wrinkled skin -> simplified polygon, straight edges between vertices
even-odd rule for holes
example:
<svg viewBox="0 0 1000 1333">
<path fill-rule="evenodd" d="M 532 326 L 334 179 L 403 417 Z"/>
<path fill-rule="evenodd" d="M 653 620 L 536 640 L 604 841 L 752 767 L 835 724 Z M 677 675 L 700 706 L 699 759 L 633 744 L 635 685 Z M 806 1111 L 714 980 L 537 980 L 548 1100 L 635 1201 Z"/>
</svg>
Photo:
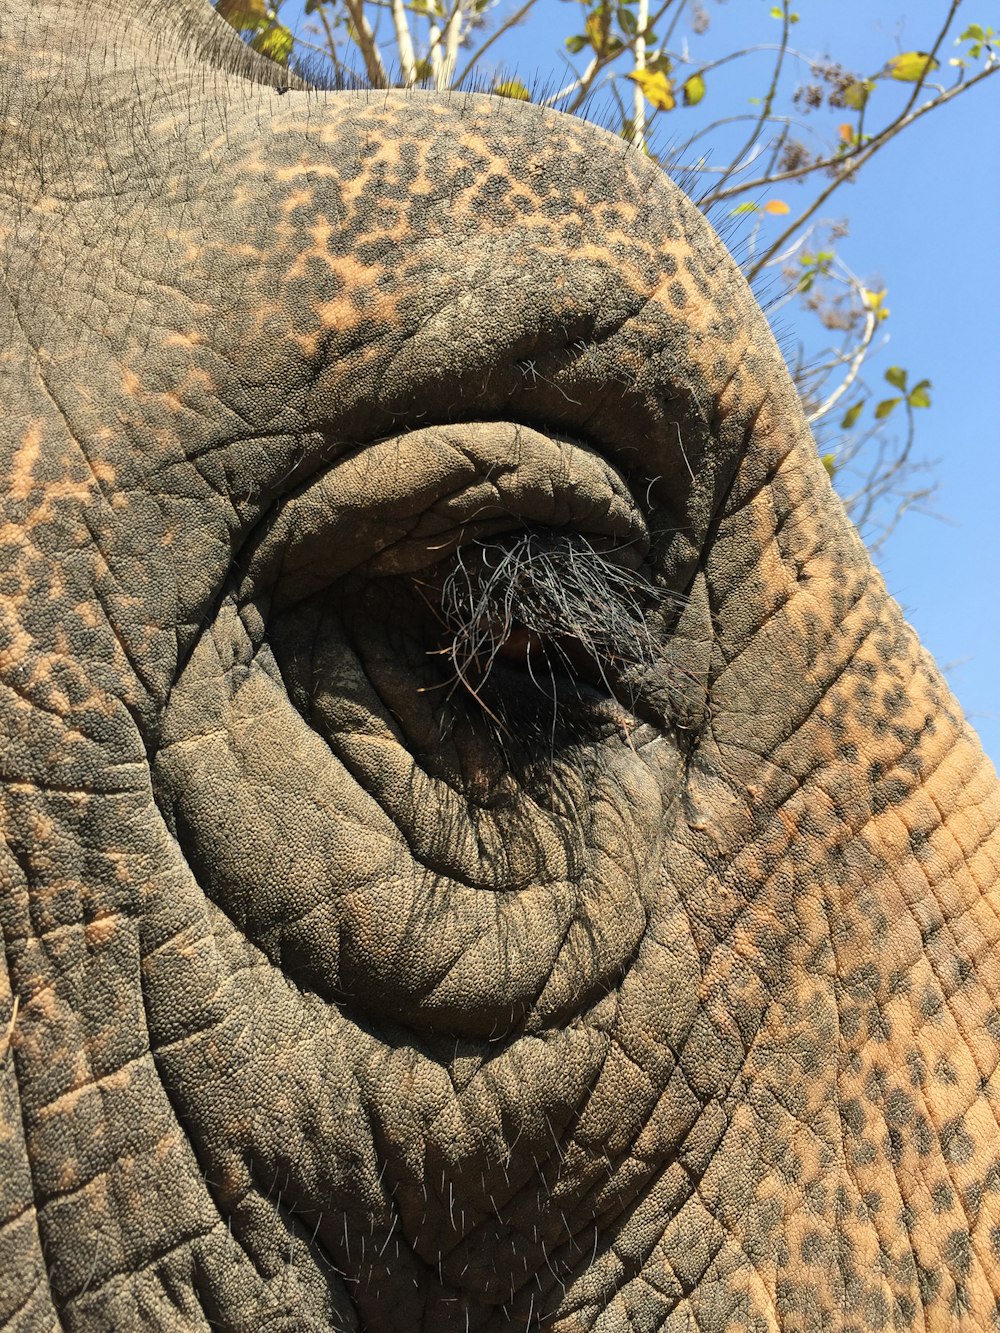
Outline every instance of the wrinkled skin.
<svg viewBox="0 0 1000 1333">
<path fill-rule="evenodd" d="M 195 0 L 149 6 L 6 0 L 0 23 L 0 385 L 4 511 L 0 531 L 0 925 L 0 1322 L 8 1329 L 656 1330 L 993 1328 L 1000 1284 L 998 797 L 995 774 L 883 585 L 829 487 L 764 318 L 708 223 L 650 163 L 584 123 L 498 99 L 291 91 Z M 625 681 L 562 689 L 548 727 L 513 632 L 489 680 L 456 688 L 435 645 L 440 576 L 478 542 L 529 528 L 584 536 L 653 583 L 656 655 Z"/>
</svg>

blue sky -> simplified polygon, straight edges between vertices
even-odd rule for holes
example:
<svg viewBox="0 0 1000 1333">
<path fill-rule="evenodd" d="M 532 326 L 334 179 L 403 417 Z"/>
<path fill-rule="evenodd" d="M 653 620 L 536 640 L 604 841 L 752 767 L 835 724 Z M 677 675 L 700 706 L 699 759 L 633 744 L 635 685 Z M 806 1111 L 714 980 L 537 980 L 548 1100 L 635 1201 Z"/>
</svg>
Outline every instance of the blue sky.
<svg viewBox="0 0 1000 1333">
<path fill-rule="evenodd" d="M 850 235 L 837 244 L 842 256 L 869 287 L 887 289 L 889 343 L 867 376 L 877 391 L 883 370 L 894 363 L 933 381 L 932 409 L 918 414 L 917 457 L 935 461 L 934 517 L 911 512 L 887 542 L 878 560 L 889 587 L 941 667 L 995 763 L 1000 764 L 1000 617 L 997 612 L 1000 445 L 996 391 L 1000 375 L 1000 293 L 997 279 L 1000 250 L 1000 182 L 995 145 L 1000 119 L 1000 74 L 913 125 L 885 147 L 853 184 L 840 188 L 821 215 L 850 218 Z M 807 56 L 828 54 L 858 74 L 872 75 L 895 53 L 928 48 L 948 8 L 939 0 L 878 0 L 801 0 L 791 42 Z M 582 29 L 584 10 L 575 0 L 539 0 L 529 22 L 496 44 L 483 71 L 490 76 L 499 63 L 527 84 L 567 82 L 568 68 L 560 55 L 566 35 Z M 775 39 L 781 27 L 769 16 L 772 0 L 702 0 L 712 22 L 707 36 L 689 39 L 697 57 Z M 709 82 L 703 106 L 746 110 L 748 94 L 761 93 L 769 58 L 759 55 L 757 64 L 731 65 Z M 660 118 L 665 130 L 653 139 L 654 150 L 689 132 L 693 112 L 678 110 Z M 968 23 L 990 21 L 987 0 L 964 0 L 955 35 Z M 776 321 L 785 346 L 794 346 L 796 325 L 791 306 Z M 794 207 L 811 198 L 810 186 L 785 185 L 778 192 Z M 280 15 L 293 29 L 300 24 L 301 0 L 286 0 Z M 885 105 L 907 91 L 903 85 L 878 87 Z M 517 7 L 516 0 L 502 1 L 494 12 L 503 16 Z M 776 234 L 783 220 L 768 218 L 762 226 Z M 943 58 L 957 54 L 949 39 Z"/>
</svg>

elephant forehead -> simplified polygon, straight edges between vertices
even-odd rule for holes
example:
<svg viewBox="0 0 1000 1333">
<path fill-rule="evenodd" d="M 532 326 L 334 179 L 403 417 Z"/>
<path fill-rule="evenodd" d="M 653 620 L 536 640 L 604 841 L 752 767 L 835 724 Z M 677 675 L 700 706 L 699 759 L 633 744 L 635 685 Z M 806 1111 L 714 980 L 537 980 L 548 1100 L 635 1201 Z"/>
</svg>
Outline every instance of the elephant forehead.
<svg viewBox="0 0 1000 1333">
<path fill-rule="evenodd" d="M 349 231 L 359 271 L 367 261 L 402 257 L 392 247 L 434 237 L 483 238 L 513 229 L 531 240 L 533 251 L 615 262 L 622 279 L 646 286 L 649 265 L 669 253 L 687 257 L 698 243 L 684 231 L 676 199 L 664 210 L 664 198 L 678 194 L 657 169 L 594 127 L 529 106 L 514 116 L 502 102 L 477 96 L 447 100 L 425 93 L 392 93 L 374 103 L 352 96 L 336 116 L 318 114 L 308 94 L 290 94 L 269 121 L 266 136 L 255 134 L 245 141 L 227 131 L 204 148 L 201 157 L 231 179 L 233 204 L 264 210 L 279 236 L 301 238 L 300 261 L 324 255 L 331 232 Z M 711 269 L 719 270 L 718 256 L 701 255 Z M 705 300 L 716 295 L 700 273 Z M 324 220 L 311 222 L 318 209 L 324 210 Z"/>
<path fill-rule="evenodd" d="M 741 399 L 759 404 L 769 374 L 782 373 L 770 336 L 707 225 L 656 169 L 594 129 L 534 110 L 514 120 L 504 104 L 479 97 L 448 102 L 413 94 L 352 102 L 334 116 L 303 94 L 290 94 L 276 102 L 264 136 L 254 127 L 231 126 L 198 151 L 190 173 L 168 177 L 164 233 L 144 237 L 139 269 L 168 268 L 170 284 L 150 346 L 125 338 L 120 386 L 135 412 L 138 399 L 164 447 L 192 409 L 212 421 L 213 398 L 274 425 L 282 408 L 351 436 L 399 426 L 401 414 L 459 416 L 472 392 L 485 404 L 530 396 L 538 416 L 548 412 L 550 397 L 562 415 L 572 415 L 572 398 L 551 391 L 553 371 L 614 341 L 614 354 L 594 364 L 595 385 L 658 378 L 661 394 L 692 381 L 706 402 L 737 380 Z M 348 409 L 355 397 L 365 400 L 363 414 Z M 165 364 L 171 367 L 169 386 L 160 385 Z"/>
</svg>

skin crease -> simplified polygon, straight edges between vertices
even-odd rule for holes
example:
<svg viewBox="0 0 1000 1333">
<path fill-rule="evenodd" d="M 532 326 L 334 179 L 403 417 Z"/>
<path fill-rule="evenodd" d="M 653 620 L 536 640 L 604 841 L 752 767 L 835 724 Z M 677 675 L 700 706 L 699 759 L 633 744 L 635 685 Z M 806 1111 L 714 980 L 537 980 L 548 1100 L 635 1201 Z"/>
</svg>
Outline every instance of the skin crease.
<svg viewBox="0 0 1000 1333">
<path fill-rule="evenodd" d="M 630 1330 L 986 1329 L 995 1326 L 1000 1290 L 998 782 L 937 671 L 901 618 L 829 486 L 764 318 L 710 226 L 656 168 L 599 130 L 533 107 L 480 97 L 311 93 L 253 55 L 203 6 L 8 0 L 0 17 L 0 545 L 0 1321 L 5 1329 Z M 527 526 L 583 534 L 653 584 L 658 655 L 627 687 L 566 708 L 550 729 L 499 737 L 478 699 L 450 687 L 434 654 L 433 587 L 457 553 Z M 496 692 L 531 713 L 514 639 L 497 669 Z"/>
</svg>

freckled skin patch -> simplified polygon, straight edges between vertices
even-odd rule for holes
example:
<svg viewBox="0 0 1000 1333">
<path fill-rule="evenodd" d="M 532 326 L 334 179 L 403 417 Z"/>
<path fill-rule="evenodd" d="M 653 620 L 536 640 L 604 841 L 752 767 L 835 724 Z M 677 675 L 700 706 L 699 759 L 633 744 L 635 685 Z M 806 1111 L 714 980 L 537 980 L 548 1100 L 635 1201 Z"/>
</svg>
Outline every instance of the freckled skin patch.
<svg viewBox="0 0 1000 1333">
<path fill-rule="evenodd" d="M 834 500 L 765 321 L 714 232 L 654 166 L 585 124 L 504 99 L 284 91 L 284 79 L 194 0 L 152 7 L 14 2 L 0 13 L 0 920 L 0 1326 L 13 1329 L 255 1328 L 495 1331 L 969 1329 L 992 1327 L 1000 1286 L 998 799 L 996 777 Z M 620 720 L 549 753 L 531 788 L 430 688 L 392 600 L 405 562 L 515 513 L 525 522 L 620 536 L 633 522 L 658 591 L 662 660 L 641 686 L 650 722 Z"/>
</svg>

